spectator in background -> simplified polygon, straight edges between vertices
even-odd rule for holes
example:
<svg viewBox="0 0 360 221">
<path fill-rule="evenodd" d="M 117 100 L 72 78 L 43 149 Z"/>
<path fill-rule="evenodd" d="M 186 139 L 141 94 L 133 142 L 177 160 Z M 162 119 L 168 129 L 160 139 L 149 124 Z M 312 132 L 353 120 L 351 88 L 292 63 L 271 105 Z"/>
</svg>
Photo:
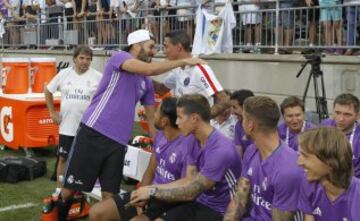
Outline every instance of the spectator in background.
<svg viewBox="0 0 360 221">
<path fill-rule="evenodd" d="M 259 53 L 261 48 L 257 47 L 261 45 L 260 36 L 260 29 L 261 17 L 260 12 L 256 12 L 260 8 L 258 4 L 243 4 L 239 6 L 239 11 L 241 14 L 241 21 L 244 26 L 245 26 L 244 43 L 246 46 L 243 50 L 243 52 L 254 52 Z M 246 0 L 239 1 L 244 3 L 249 2 Z M 254 45 L 255 47 L 252 46 Z"/>
<path fill-rule="evenodd" d="M 295 17 L 295 13 L 294 9 L 296 1 L 290 0 L 280 0 L 280 4 L 279 5 L 280 9 L 279 24 L 279 28 L 277 31 L 276 26 L 276 15 L 274 12 L 273 17 L 274 17 L 273 21 L 273 25 L 275 32 L 278 31 L 279 37 L 278 42 L 280 46 L 284 46 L 284 47 L 292 45 L 294 40 L 294 33 Z M 285 48 L 283 48 L 278 52 L 280 53 L 287 54 L 291 53 L 291 51 Z"/>
<path fill-rule="evenodd" d="M 8 20 L 7 25 L 9 32 L 9 42 L 10 44 L 15 46 L 16 48 L 16 45 L 20 44 L 20 30 L 18 26 L 18 25 L 23 24 L 24 19 L 21 14 L 21 4 L 20 0 L 3 0 L 5 6 L 8 10 Z"/>
<path fill-rule="evenodd" d="M 347 46 L 355 46 L 356 44 L 357 31 L 357 27 L 360 21 L 360 5 L 352 6 L 350 5 L 346 7 L 347 31 L 346 34 L 347 37 L 346 40 Z M 344 0 L 344 4 L 359 4 L 360 0 Z M 354 49 L 347 49 L 345 53 L 345 55 L 351 55 L 354 53 Z"/>
<path fill-rule="evenodd" d="M 0 42 L 2 43 L 3 36 L 5 33 L 5 22 L 6 20 L 4 16 L 3 15 L 3 11 L 0 10 Z"/>
<path fill-rule="evenodd" d="M 163 9 L 161 12 L 162 13 L 161 16 L 166 16 L 165 21 L 166 19 L 164 30 L 165 28 L 165 33 L 168 33 L 176 29 L 176 17 L 172 17 L 175 16 L 177 14 L 177 10 L 171 7 L 176 7 L 177 5 L 177 0 L 158 0 L 160 5 Z"/>
<path fill-rule="evenodd" d="M 178 17 L 177 18 L 177 29 L 180 30 L 185 30 L 187 34 L 191 39 L 193 38 L 194 30 L 194 16 L 195 16 L 194 12 L 194 8 L 180 8 L 179 10 L 178 8 L 176 13 Z M 195 6 L 196 4 L 195 0 L 177 0 L 177 7 L 188 7 Z"/>
<path fill-rule="evenodd" d="M 319 23 L 320 15 L 320 9 L 318 8 L 313 8 L 319 6 L 319 0 L 305 0 L 306 5 L 309 7 L 307 16 L 308 20 L 307 23 L 308 21 L 309 30 L 308 28 L 309 34 L 309 46 L 311 47 L 315 45 L 316 43 L 317 29 Z M 318 42 L 317 42 L 318 45 L 320 43 Z"/>
<path fill-rule="evenodd" d="M 335 37 L 338 46 L 342 45 L 342 32 L 340 23 L 342 18 L 342 8 L 340 7 L 336 7 L 336 6 L 341 4 L 340 0 L 319 0 L 319 3 L 320 7 L 325 7 L 320 9 L 320 20 L 325 30 L 325 42 L 327 47 L 329 47 L 324 51 L 328 54 L 330 54 L 334 53 L 338 55 L 340 55 L 343 53 L 342 49 L 336 49 L 334 52 L 333 48 L 335 45 Z"/>
<path fill-rule="evenodd" d="M 98 0 L 98 6 L 99 6 L 97 11 L 98 29 L 98 43 L 103 45 L 107 47 L 110 42 L 111 36 L 111 24 L 109 20 L 110 2 L 107 0 Z"/>
<path fill-rule="evenodd" d="M 8 0 L 0 0 L 0 11 L 3 19 L 6 19 L 8 16 L 8 8 L 10 8 L 11 7 L 7 1 Z"/>
<path fill-rule="evenodd" d="M 98 9 L 98 0 L 91 0 L 89 1 L 88 12 L 86 18 L 87 18 L 87 22 L 85 25 L 87 26 L 87 30 L 89 34 L 88 42 L 89 47 L 94 48 L 94 44 L 96 44 L 96 38 L 97 40 L 97 35 L 101 35 L 100 34 L 97 27 L 99 24 L 98 20 L 97 22 L 98 15 L 97 17 Z M 101 42 L 97 42 L 99 45 L 100 43 Z"/>
<path fill-rule="evenodd" d="M 298 135 L 308 129 L 316 127 L 315 125 L 309 122 L 305 121 L 305 109 L 303 101 L 298 98 L 294 96 L 291 96 L 284 99 L 280 106 L 282 115 L 283 115 L 284 122 L 278 126 L 278 132 L 281 140 L 285 142 L 288 146 L 292 148 L 296 151 L 298 150 Z"/>
<path fill-rule="evenodd" d="M 22 7 L 24 11 L 24 16 L 28 21 L 35 22 L 36 20 L 36 19 L 40 18 L 40 2 L 37 0 L 24 0 L 23 3 Z"/>
<path fill-rule="evenodd" d="M 88 1 L 86 0 L 72 0 L 72 7 L 74 11 L 73 17 L 74 19 L 74 21 L 82 21 L 88 9 Z"/>
</svg>

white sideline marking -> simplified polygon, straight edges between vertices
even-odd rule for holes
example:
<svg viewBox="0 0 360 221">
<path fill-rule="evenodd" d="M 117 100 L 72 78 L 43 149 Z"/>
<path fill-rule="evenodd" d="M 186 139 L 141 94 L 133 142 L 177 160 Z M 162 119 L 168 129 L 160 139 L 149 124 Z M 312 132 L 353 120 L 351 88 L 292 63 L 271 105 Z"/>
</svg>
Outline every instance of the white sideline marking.
<svg viewBox="0 0 360 221">
<path fill-rule="evenodd" d="M 27 204 L 13 205 L 9 206 L 1 208 L 0 207 L 0 212 L 2 212 L 14 210 L 24 208 L 32 207 L 37 205 L 39 204 L 31 203 L 25 203 Z"/>
</svg>

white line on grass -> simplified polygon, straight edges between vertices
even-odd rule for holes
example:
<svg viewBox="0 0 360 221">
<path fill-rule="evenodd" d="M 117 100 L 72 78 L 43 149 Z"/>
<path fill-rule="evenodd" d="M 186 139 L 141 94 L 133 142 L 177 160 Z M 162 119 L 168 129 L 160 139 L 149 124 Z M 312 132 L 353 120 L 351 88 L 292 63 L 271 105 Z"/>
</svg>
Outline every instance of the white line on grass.
<svg viewBox="0 0 360 221">
<path fill-rule="evenodd" d="M 2 212 L 14 210 L 23 208 L 27 208 L 32 207 L 37 205 L 39 204 L 31 203 L 25 203 L 27 204 L 13 205 L 9 206 L 0 208 L 0 212 Z"/>
</svg>

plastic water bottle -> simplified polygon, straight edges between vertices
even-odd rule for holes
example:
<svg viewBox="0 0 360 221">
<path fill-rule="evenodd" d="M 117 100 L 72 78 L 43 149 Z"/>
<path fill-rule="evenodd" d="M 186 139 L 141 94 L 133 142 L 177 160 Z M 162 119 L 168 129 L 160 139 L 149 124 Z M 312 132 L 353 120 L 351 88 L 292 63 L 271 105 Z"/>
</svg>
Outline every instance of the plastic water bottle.
<svg viewBox="0 0 360 221">
<path fill-rule="evenodd" d="M 52 197 L 49 197 L 43 200 L 44 206 L 43 204 L 42 212 L 46 214 L 51 212 L 55 205 L 54 201 L 53 201 Z"/>
</svg>

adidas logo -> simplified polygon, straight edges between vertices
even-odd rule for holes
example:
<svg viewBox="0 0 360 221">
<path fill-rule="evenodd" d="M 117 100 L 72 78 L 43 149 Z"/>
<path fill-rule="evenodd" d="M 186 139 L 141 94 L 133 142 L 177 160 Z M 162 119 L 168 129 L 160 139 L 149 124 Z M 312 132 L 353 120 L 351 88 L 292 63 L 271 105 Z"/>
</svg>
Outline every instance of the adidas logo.
<svg viewBox="0 0 360 221">
<path fill-rule="evenodd" d="M 313 211 L 313 215 L 323 216 L 322 215 L 322 213 L 319 207 L 318 207 Z"/>
</svg>

